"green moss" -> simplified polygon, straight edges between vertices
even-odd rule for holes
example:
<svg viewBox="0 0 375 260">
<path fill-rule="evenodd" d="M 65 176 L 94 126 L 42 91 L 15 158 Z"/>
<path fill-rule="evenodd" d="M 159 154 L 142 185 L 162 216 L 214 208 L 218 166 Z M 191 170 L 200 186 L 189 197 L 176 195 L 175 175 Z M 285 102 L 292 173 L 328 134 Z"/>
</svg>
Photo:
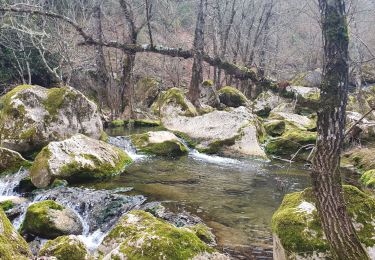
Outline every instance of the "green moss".
<svg viewBox="0 0 375 260">
<path fill-rule="evenodd" d="M 109 126 L 112 127 L 118 127 L 125 126 L 125 121 L 123 120 L 114 120 L 110 122 Z"/>
<path fill-rule="evenodd" d="M 0 234 L 0 258 L 3 260 L 11 260 L 15 259 L 20 260 L 24 260 L 31 259 L 32 255 L 27 243 L 21 236 L 17 233 L 12 224 L 7 218 L 3 210 L 0 208 L 0 223 L 2 228 L 2 232 Z"/>
<path fill-rule="evenodd" d="M 154 114 L 156 114 L 160 115 L 160 112 L 164 106 L 173 103 L 181 107 L 182 111 L 184 111 L 184 115 L 188 116 L 192 116 L 197 115 L 197 112 L 195 107 L 190 104 L 188 104 L 187 100 L 182 90 L 177 88 L 172 88 L 168 90 L 163 92 L 162 92 L 157 100 L 152 106 L 151 108 Z"/>
<path fill-rule="evenodd" d="M 36 133 L 36 128 L 34 127 L 32 128 L 31 128 L 25 131 L 20 134 L 20 139 L 28 140 L 32 140 L 35 137 Z"/>
<path fill-rule="evenodd" d="M 188 149 L 180 142 L 177 140 L 172 140 L 166 141 L 159 143 L 149 143 L 149 137 L 148 133 L 144 133 L 146 134 L 139 134 L 133 135 L 131 136 L 131 140 L 134 146 L 141 152 L 148 154 L 152 154 L 162 156 L 179 156 L 184 155 L 188 153 Z"/>
<path fill-rule="evenodd" d="M 25 160 L 22 156 L 15 152 L 7 149 L 3 148 L 0 147 L 0 174 L 11 174 L 19 171 L 20 168 L 27 169 L 31 167 L 32 163 L 29 161 Z"/>
<path fill-rule="evenodd" d="M 41 150 L 41 151 L 36 157 L 30 170 L 30 176 L 32 180 L 35 176 L 38 176 L 42 171 L 43 173 L 47 172 L 45 175 L 50 171 L 48 162 L 52 155 L 51 151 L 48 149 L 48 145 Z"/>
<path fill-rule="evenodd" d="M 49 210 L 57 210 L 61 211 L 65 208 L 54 201 L 50 200 L 39 202 L 33 204 L 29 206 L 26 213 L 25 218 L 21 226 L 21 232 L 31 234 L 38 235 L 47 238 L 53 238 L 62 235 L 60 230 L 56 229 L 54 225 L 54 221 L 50 217 L 48 213 Z"/>
<path fill-rule="evenodd" d="M 189 147 L 194 148 L 196 147 L 198 143 L 197 141 L 192 139 L 191 137 L 186 134 L 182 132 L 176 131 L 172 132 L 178 137 L 182 139 L 187 143 Z"/>
<path fill-rule="evenodd" d="M 62 106 L 64 102 L 65 95 L 67 94 L 68 90 L 67 88 L 52 88 L 47 90 L 47 98 L 42 102 L 44 106 L 49 113 L 49 115 L 53 118 L 57 115 L 59 110 Z"/>
<path fill-rule="evenodd" d="M 107 142 L 109 141 L 109 137 L 107 133 L 103 131 L 102 130 L 99 138 L 100 141 Z"/>
<path fill-rule="evenodd" d="M 213 80 L 206 80 L 202 82 L 202 86 L 205 87 L 210 87 L 214 85 L 214 84 Z"/>
<path fill-rule="evenodd" d="M 304 201 L 315 205 L 315 199 L 310 188 L 302 192 L 298 192 L 286 195 L 281 205 L 272 218 L 272 227 L 273 231 L 279 238 L 285 250 L 290 254 L 296 254 L 305 256 L 309 256 L 314 252 L 329 253 L 329 246 L 324 236 L 317 211 L 315 209 L 310 214 L 298 207 Z M 356 226 L 359 237 L 362 243 L 369 247 L 374 246 L 375 242 L 374 236 L 375 230 L 372 223 L 375 216 L 375 200 L 355 187 L 351 186 L 344 186 L 344 196 L 347 203 L 348 211 L 350 215 L 359 225 Z"/>
<path fill-rule="evenodd" d="M 305 78 L 307 75 L 307 73 L 306 72 L 302 73 L 301 73 L 297 75 L 293 80 L 292 78 L 291 85 L 296 86 L 304 86 L 305 84 Z"/>
<path fill-rule="evenodd" d="M 68 236 L 62 236 L 52 240 L 48 241 L 40 250 L 38 255 L 40 256 L 55 257 L 59 260 L 80 260 L 87 259 L 88 255 L 87 249 L 86 249 L 84 244 L 77 238 L 73 238 Z"/>
<path fill-rule="evenodd" d="M 15 205 L 14 204 L 11 200 L 5 200 L 7 201 L 0 202 L 0 207 L 5 211 L 12 209 Z"/>
<path fill-rule="evenodd" d="M 227 86 L 225 86 L 218 91 L 220 102 L 230 107 L 234 107 L 245 106 L 247 105 L 248 101 L 246 97 L 242 92 L 237 89 L 233 87 Z"/>
<path fill-rule="evenodd" d="M 211 154 L 215 154 L 219 153 L 222 147 L 225 146 L 231 146 L 235 144 L 235 142 L 239 136 L 240 135 L 237 135 L 232 138 L 221 140 L 216 140 L 212 142 L 206 147 L 196 147 L 199 152 L 204 153 Z"/>
<path fill-rule="evenodd" d="M 115 165 L 113 165 L 109 162 L 104 162 L 95 156 L 91 154 L 81 154 L 82 157 L 93 162 L 94 166 L 86 164 L 82 164 L 75 160 L 74 160 L 60 168 L 59 173 L 60 176 L 64 176 L 68 181 L 77 182 L 75 181 L 98 179 L 103 179 L 117 175 L 121 173 L 125 168 L 128 165 L 132 162 L 132 159 L 122 150 L 116 147 L 114 147 L 117 153 L 118 157 L 115 161 Z"/>
<path fill-rule="evenodd" d="M 274 137 L 276 136 L 280 136 L 284 133 L 286 126 L 286 124 L 284 120 L 271 120 L 273 121 L 266 122 L 264 125 L 266 131 L 269 135 Z"/>
<path fill-rule="evenodd" d="M 279 137 L 274 138 L 269 140 L 266 146 L 266 151 L 271 154 L 280 155 L 287 155 L 289 156 L 294 154 L 302 147 L 309 144 L 314 144 L 316 141 L 316 132 L 311 132 L 303 130 L 296 128 L 289 128 Z M 301 151 L 302 156 L 305 151 Z"/>
<path fill-rule="evenodd" d="M 347 162 L 351 164 L 356 167 L 359 171 L 363 173 L 370 170 L 375 169 L 375 149 L 373 148 L 357 148 L 345 153 L 343 156 Z"/>
<path fill-rule="evenodd" d="M 158 259 L 190 259 L 201 253 L 208 252 L 210 253 L 214 251 L 197 237 L 194 233 L 183 228 L 178 228 L 160 219 L 156 218 L 149 213 L 142 211 L 130 211 L 125 217 L 120 220 L 118 225 L 108 234 L 103 243 L 105 245 L 114 241 L 120 244 L 119 249 L 119 253 L 111 258 L 123 256 L 130 260 L 135 259 L 139 260 Z"/>
<path fill-rule="evenodd" d="M 196 236 L 204 242 L 208 244 L 210 244 L 215 242 L 215 237 L 211 231 L 211 229 L 205 225 L 203 224 L 198 224 L 196 225 L 187 227 L 187 229 L 188 229 L 194 232 Z"/>
<path fill-rule="evenodd" d="M 368 170 L 370 171 L 366 171 L 361 177 L 361 179 L 360 179 L 364 186 L 371 188 L 375 188 L 375 170 Z"/>
</svg>

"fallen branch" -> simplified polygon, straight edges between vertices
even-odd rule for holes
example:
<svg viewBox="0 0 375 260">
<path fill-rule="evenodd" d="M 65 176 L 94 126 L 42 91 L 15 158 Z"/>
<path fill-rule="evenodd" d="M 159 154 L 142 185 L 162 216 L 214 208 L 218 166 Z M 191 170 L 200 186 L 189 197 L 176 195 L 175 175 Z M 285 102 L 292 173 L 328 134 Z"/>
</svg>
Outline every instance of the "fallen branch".
<svg viewBox="0 0 375 260">
<path fill-rule="evenodd" d="M 375 110 L 375 108 L 371 108 L 371 110 L 369 111 L 358 120 L 347 130 L 344 136 L 345 139 L 348 135 L 354 128 L 356 126 L 371 113 Z"/>
<path fill-rule="evenodd" d="M 104 42 L 95 40 L 92 36 L 86 33 L 80 25 L 64 15 L 38 9 L 34 7 L 26 6 L 21 8 L 12 6 L 8 7 L 0 6 L 0 12 L 23 13 L 34 15 L 39 15 L 62 20 L 73 27 L 84 40 L 78 45 L 99 45 L 111 48 L 119 49 L 125 52 L 134 53 L 139 53 L 146 52 L 187 59 L 193 58 L 193 52 L 190 50 L 186 50 L 179 48 L 171 48 L 159 45 L 154 46 L 149 44 L 140 45 L 136 44 L 127 44 L 114 41 Z M 258 82 L 267 83 L 268 80 L 260 78 L 256 70 L 251 68 L 243 67 L 222 60 L 218 58 L 211 58 L 208 54 L 204 54 L 203 59 L 205 62 L 214 67 L 224 70 L 227 74 L 239 79 L 244 80 L 249 79 L 256 83 Z"/>
</svg>

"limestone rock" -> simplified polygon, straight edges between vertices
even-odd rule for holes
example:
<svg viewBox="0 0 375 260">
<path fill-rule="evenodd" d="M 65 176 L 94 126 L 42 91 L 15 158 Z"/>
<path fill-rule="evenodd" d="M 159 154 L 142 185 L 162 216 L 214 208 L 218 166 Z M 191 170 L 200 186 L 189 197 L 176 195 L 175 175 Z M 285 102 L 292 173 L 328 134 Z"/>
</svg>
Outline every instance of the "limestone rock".
<svg viewBox="0 0 375 260">
<path fill-rule="evenodd" d="M 290 102 L 286 99 L 276 94 L 269 90 L 261 93 L 256 99 L 253 104 L 253 112 L 257 115 L 263 117 L 268 117 L 268 116 L 272 110 L 280 111 L 285 112 L 285 111 L 286 110 L 281 108 L 281 105 L 289 104 Z M 286 111 L 290 111 L 292 110 L 288 108 Z"/>
<path fill-rule="evenodd" d="M 225 86 L 218 91 L 218 95 L 220 102 L 221 103 L 228 107 L 232 107 L 236 108 L 242 106 L 246 106 L 250 103 L 249 102 L 244 94 L 239 90 L 233 87 L 227 86 Z"/>
<path fill-rule="evenodd" d="M 121 219 L 115 227 L 107 235 L 98 249 L 99 254 L 104 255 L 103 259 L 191 259 L 196 256 L 206 253 L 214 253 L 215 250 L 207 245 L 196 236 L 193 232 L 183 228 L 178 228 L 162 220 L 156 218 L 149 213 L 142 211 L 131 211 Z"/>
<path fill-rule="evenodd" d="M 41 249 L 38 254 L 39 257 L 54 257 L 58 260 L 89 260 L 90 256 L 88 251 L 83 242 L 77 237 L 73 235 L 67 236 L 61 236 L 53 240 L 48 241 Z"/>
<path fill-rule="evenodd" d="M 36 157 L 30 172 L 32 183 L 37 187 L 41 188 L 50 185 L 56 178 L 63 179 L 70 181 L 96 179 L 108 177 L 118 174 L 133 160 L 122 150 L 109 144 L 79 134 L 60 142 L 52 142 L 41 151 Z"/>
<path fill-rule="evenodd" d="M 148 133 L 132 135 L 131 138 L 132 144 L 136 147 L 138 151 L 149 154 L 152 154 L 164 156 L 180 156 L 188 153 L 187 147 L 178 139 L 176 135 L 170 132 L 166 131 L 158 131 L 154 132 L 148 132 Z"/>
<path fill-rule="evenodd" d="M 0 259 L 5 260 L 14 260 L 12 259 L 26 260 L 31 258 L 32 254 L 26 242 L 22 237 L 14 228 L 11 222 L 7 218 L 3 210 L 0 208 Z"/>
<path fill-rule="evenodd" d="M 242 107 L 238 108 L 231 108 L 224 111 L 215 111 L 199 116 L 192 117 L 182 116 L 166 117 L 161 119 L 164 127 L 171 131 L 176 132 L 193 146 L 201 152 L 212 153 L 225 153 L 225 150 L 238 154 L 244 156 L 255 156 L 266 157 L 260 146 L 262 139 L 262 127 L 257 117 L 252 114 L 249 109 Z"/>
<path fill-rule="evenodd" d="M 101 120 L 95 104 L 87 99 L 82 93 L 69 87 L 47 89 L 39 86 L 23 85 L 17 87 L 0 98 L 0 121 L 2 146 L 20 152 L 26 152 L 41 148 L 52 141 L 62 140 L 70 137 L 78 133 L 82 133 L 97 139 L 99 139 L 103 129 Z"/>
<path fill-rule="evenodd" d="M 311 187 L 301 192 L 292 193 L 285 196 L 281 206 L 274 214 L 272 220 L 272 227 L 274 235 L 274 259 L 322 259 L 331 258 L 329 246 L 326 240 L 314 202 L 314 198 Z M 358 188 L 351 186 L 344 186 L 344 194 L 348 209 L 349 214 L 351 217 L 360 240 L 370 253 L 375 251 L 375 199 L 368 195 L 362 192 Z"/>
</svg>

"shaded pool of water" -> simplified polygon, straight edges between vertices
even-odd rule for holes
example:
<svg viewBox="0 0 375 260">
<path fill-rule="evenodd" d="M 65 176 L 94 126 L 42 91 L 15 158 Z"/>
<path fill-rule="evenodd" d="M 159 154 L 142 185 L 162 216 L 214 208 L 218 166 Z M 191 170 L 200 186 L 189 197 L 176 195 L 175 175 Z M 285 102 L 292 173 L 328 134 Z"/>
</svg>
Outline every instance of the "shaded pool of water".
<svg viewBox="0 0 375 260">
<path fill-rule="evenodd" d="M 105 182 L 91 183 L 88 187 L 110 189 L 125 187 L 134 187 L 133 193 L 147 196 L 149 201 L 162 201 L 165 206 L 174 211 L 181 211 L 185 210 L 201 217 L 214 231 L 218 239 L 219 246 L 233 248 L 251 246 L 267 248 L 272 246 L 271 225 L 271 218 L 273 213 L 279 206 L 285 194 L 302 189 L 309 185 L 309 180 L 306 169 L 302 166 L 251 159 L 229 159 L 217 157 L 204 156 L 192 152 L 187 156 L 177 159 L 172 159 L 149 157 L 137 161 L 127 168 L 125 173 Z M 136 132 L 144 132 L 150 129 L 141 129 Z M 118 131 L 116 135 L 125 135 Z M 133 132 L 127 130 L 126 135 Z"/>
</svg>

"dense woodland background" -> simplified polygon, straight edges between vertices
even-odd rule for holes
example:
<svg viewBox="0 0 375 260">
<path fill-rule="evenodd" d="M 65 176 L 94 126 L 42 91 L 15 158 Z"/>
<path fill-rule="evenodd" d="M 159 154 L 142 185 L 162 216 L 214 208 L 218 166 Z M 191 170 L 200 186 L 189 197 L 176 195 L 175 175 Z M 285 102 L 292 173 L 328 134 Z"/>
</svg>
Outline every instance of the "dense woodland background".
<svg viewBox="0 0 375 260">
<path fill-rule="evenodd" d="M 151 78 L 157 81 L 160 89 L 175 87 L 188 87 L 192 76 L 192 59 L 177 58 L 151 53 L 129 53 L 119 49 L 80 44 L 84 40 L 71 25 L 59 19 L 20 13 L 16 15 L 4 12 L 0 16 L 0 93 L 6 91 L 9 86 L 22 83 L 30 83 L 48 87 L 60 84 L 68 84 L 83 91 L 117 116 L 123 113 L 127 105 L 133 102 L 130 98 L 140 79 Z M 212 57 L 250 68 L 256 68 L 267 77 L 277 80 L 289 80 L 299 73 L 321 68 L 322 60 L 320 17 L 317 1 L 303 0 L 209 0 L 203 5 L 205 19 L 204 30 L 204 52 Z M 40 0 L 20 1 L 0 0 L 0 6 L 7 6 L 11 5 L 25 9 L 37 6 L 42 10 L 56 13 L 67 17 L 78 24 L 84 31 L 98 41 L 131 44 L 148 44 L 188 50 L 193 48 L 197 17 L 201 8 L 197 0 L 64 0 Z M 366 80 L 366 74 L 375 67 L 375 36 L 373 32 L 375 0 L 351 0 L 347 5 L 349 15 L 351 67 L 352 85 L 362 85 Z M 236 86 L 250 98 L 257 94 L 252 91 L 254 84 L 249 80 L 239 80 L 228 75 L 224 71 L 205 64 L 203 79 L 210 79 L 214 81 L 216 88 L 228 85 Z"/>
</svg>

